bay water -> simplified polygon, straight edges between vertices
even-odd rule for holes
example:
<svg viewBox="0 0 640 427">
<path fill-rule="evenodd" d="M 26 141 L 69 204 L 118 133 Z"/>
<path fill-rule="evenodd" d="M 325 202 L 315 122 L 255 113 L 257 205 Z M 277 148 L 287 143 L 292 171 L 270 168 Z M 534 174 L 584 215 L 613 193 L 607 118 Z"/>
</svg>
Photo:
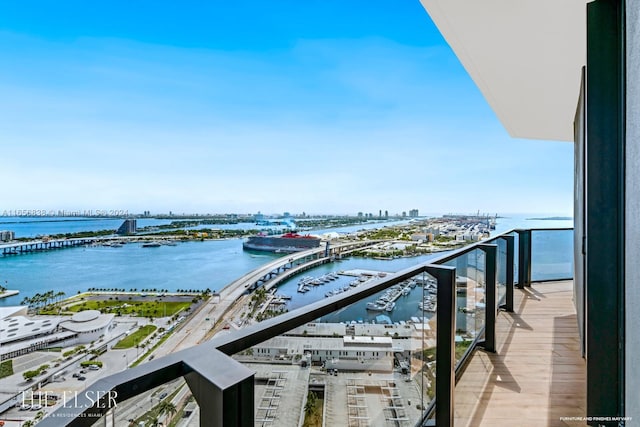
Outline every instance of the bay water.
<svg viewBox="0 0 640 427">
<path fill-rule="evenodd" d="M 144 248 L 140 243 L 132 243 L 117 247 L 91 246 L 30 253 L 22 255 L 0 257 L 0 284 L 9 289 L 20 290 L 20 295 L 0 299 L 0 306 L 18 305 L 26 297 L 51 290 L 64 292 L 68 296 L 93 288 L 139 290 L 153 288 L 174 291 L 179 289 L 194 290 L 219 290 L 236 279 L 282 254 L 243 252 L 241 238 L 229 240 L 181 242 L 176 246 L 162 246 L 155 248 Z M 1 217 L 0 229 L 14 230 L 18 237 L 33 237 L 37 235 L 115 229 L 120 225 L 122 219 L 68 218 L 29 218 Z M 317 267 L 304 273 L 316 277 L 331 271 L 358 269 L 394 272 L 428 260 L 439 254 L 416 257 L 382 260 L 355 257 Z M 323 298 L 325 293 L 334 288 L 346 286 L 352 278 L 344 277 L 319 287 L 305 294 L 296 293 L 298 277 L 285 282 L 279 288 L 279 292 L 293 296 L 288 309 L 293 309 Z M 498 219 L 496 233 L 513 228 L 572 227 L 572 220 L 530 220 L 531 215 L 515 215 Z M 562 268 L 567 271 L 570 260 L 572 233 L 558 235 L 550 233 L 538 239 L 541 253 L 550 252 L 549 264 L 555 262 L 554 257 L 560 247 L 565 253 Z M 406 221 L 372 223 L 322 230 L 313 230 L 313 235 L 332 231 L 344 233 L 402 223 Z M 140 219 L 137 226 L 168 224 L 170 220 Z M 420 296 L 413 292 L 407 298 L 416 300 L 406 306 L 415 307 L 416 314 Z M 397 315 L 403 317 L 415 315 L 407 312 Z M 256 228 L 254 224 L 244 223 L 246 228 Z"/>
</svg>

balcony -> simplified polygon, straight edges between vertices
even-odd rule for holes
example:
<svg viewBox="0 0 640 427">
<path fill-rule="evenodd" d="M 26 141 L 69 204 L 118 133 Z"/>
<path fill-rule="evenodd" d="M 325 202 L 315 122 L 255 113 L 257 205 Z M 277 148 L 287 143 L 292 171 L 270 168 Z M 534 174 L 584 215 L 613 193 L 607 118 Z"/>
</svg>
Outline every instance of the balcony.
<svg viewBox="0 0 640 427">
<path fill-rule="evenodd" d="M 455 426 L 568 426 L 587 425 L 582 420 L 586 413 L 585 361 L 581 356 L 573 297 L 573 283 L 569 281 L 558 281 L 538 284 L 515 292 L 514 313 L 502 312 L 498 315 L 496 327 L 497 346 L 496 353 L 476 351 L 456 386 L 455 395 Z"/>
<path fill-rule="evenodd" d="M 190 425 L 213 426 L 298 426 L 304 418 L 328 425 L 362 426 L 471 425 L 585 425 L 569 418 L 585 415 L 584 370 L 573 298 L 573 229 L 547 229 L 543 230 L 514 230 L 393 274 L 371 276 L 369 280 L 320 301 L 214 339 L 204 344 L 161 358 L 98 381 L 90 387 L 93 396 L 104 395 L 96 403 L 83 394 L 41 422 L 41 426 L 123 425 L 127 421 L 116 404 L 183 377 L 199 406 Z"/>
</svg>

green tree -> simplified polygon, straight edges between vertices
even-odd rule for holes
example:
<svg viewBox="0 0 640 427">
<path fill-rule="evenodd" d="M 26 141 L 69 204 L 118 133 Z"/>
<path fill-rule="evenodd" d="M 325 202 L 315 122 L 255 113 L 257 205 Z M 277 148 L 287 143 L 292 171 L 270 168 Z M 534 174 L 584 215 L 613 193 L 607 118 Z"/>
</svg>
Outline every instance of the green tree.
<svg viewBox="0 0 640 427">
<path fill-rule="evenodd" d="M 173 416 L 177 411 L 177 409 L 173 403 L 167 400 L 165 400 L 161 402 L 159 406 L 159 410 L 161 414 L 167 414 L 171 416 Z"/>
<path fill-rule="evenodd" d="M 304 409 L 306 416 L 309 416 L 315 413 L 317 409 L 317 395 L 313 392 L 309 392 L 307 398 L 307 400 L 305 404 Z"/>
<path fill-rule="evenodd" d="M 23 374 L 23 378 L 26 380 L 24 381 L 29 381 L 31 380 L 39 374 L 39 371 L 35 371 L 31 370 L 29 371 L 25 371 Z"/>
</svg>

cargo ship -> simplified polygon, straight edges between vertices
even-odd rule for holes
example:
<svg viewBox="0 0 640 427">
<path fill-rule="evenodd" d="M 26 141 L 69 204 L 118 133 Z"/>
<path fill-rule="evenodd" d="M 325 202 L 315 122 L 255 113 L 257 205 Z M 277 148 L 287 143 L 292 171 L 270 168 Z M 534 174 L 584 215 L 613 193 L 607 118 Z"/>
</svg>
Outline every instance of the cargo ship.
<svg viewBox="0 0 640 427">
<path fill-rule="evenodd" d="M 302 235 L 295 233 L 287 233 L 281 236 L 261 236 L 261 235 L 249 237 L 243 244 L 243 249 L 248 250 L 289 253 L 318 248 L 321 240 L 319 238 L 308 235 Z"/>
</svg>

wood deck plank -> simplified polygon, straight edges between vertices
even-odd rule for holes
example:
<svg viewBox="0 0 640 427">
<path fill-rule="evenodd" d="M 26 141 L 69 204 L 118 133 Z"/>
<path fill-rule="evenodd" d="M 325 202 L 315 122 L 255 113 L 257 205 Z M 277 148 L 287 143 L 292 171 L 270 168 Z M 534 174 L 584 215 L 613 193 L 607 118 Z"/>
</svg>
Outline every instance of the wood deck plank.
<svg viewBox="0 0 640 427">
<path fill-rule="evenodd" d="M 586 404 L 585 361 L 581 356 L 571 280 L 533 285 L 531 289 L 515 290 L 515 313 L 499 312 L 496 330 L 497 350 L 495 354 L 476 351 L 456 387 L 455 399 L 455 425 L 472 427 L 489 426 L 549 426 L 586 426 L 585 421 L 569 420 L 562 417 L 584 417 Z"/>
</svg>

